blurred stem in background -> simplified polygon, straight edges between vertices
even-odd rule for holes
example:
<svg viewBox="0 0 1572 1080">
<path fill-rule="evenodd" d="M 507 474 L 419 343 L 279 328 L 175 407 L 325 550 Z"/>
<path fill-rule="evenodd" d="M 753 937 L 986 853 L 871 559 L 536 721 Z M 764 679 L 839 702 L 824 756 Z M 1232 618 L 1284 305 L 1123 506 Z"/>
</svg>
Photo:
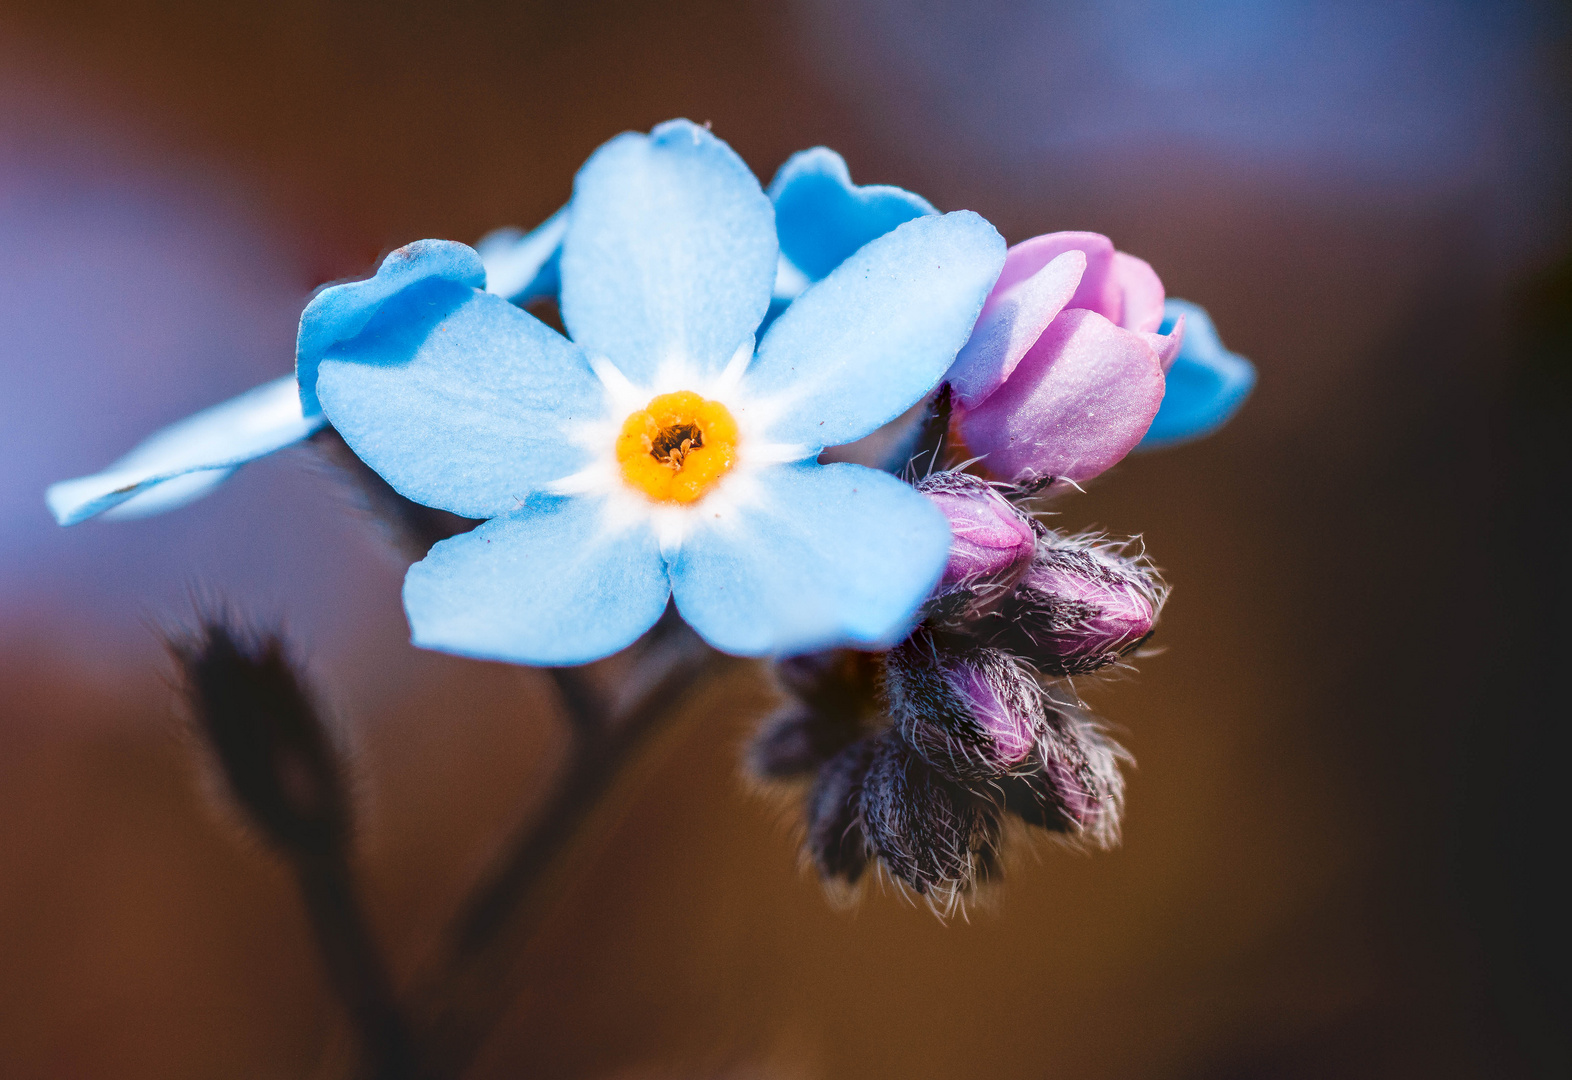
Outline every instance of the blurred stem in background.
<svg viewBox="0 0 1572 1080">
<path fill-rule="evenodd" d="M 418 979 L 410 1000 L 428 1063 L 438 1076 L 462 1075 L 512 1001 L 521 982 L 518 961 L 551 901 L 585 853 L 591 835 L 614 814 L 608 797 L 633 774 L 659 760 L 657 749 L 679 734 L 692 714 L 687 705 L 699 684 L 729 661 L 704 645 L 671 610 L 638 648 L 631 702 L 620 709 L 608 708 L 581 669 L 551 669 L 574 732 L 569 760 L 546 807 L 505 847 L 450 923 L 437 956 Z"/>
</svg>

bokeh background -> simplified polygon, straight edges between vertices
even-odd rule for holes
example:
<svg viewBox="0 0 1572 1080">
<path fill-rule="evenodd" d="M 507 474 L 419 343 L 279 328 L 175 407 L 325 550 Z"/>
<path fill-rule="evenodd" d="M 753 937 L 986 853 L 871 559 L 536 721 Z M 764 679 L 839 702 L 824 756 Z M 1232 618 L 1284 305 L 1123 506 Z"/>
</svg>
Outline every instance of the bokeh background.
<svg viewBox="0 0 1572 1080">
<path fill-rule="evenodd" d="M 991 218 L 1012 241 L 1053 229 L 1098 229 L 1157 266 L 1171 292 L 1210 308 L 1227 342 L 1259 365 L 1259 390 L 1234 425 L 1204 444 L 1130 460 L 1063 507 L 1065 523 L 1142 534 L 1177 589 L 1141 675 L 1090 691 L 1136 755 L 1123 850 L 1087 859 L 1050 848 L 1018 858 L 1004 890 L 948 926 L 892 893 L 835 911 L 797 865 L 788 812 L 747 789 L 736 755 L 768 692 L 745 676 L 713 692 L 589 857 L 532 948 L 530 984 L 484 1056 L 477 1076 L 634 1076 L 1222 1078 L 1567 1076 L 1569 1056 L 1565 703 L 1569 534 L 1558 513 L 1571 480 L 1569 11 L 1529 0 L 1100 0 L 537 2 L 314 0 L 0 1 L 0 1074 L 9 1077 L 280 1077 L 308 1075 L 341 1032 L 287 876 L 220 806 L 182 739 L 157 635 L 210 595 L 287 623 L 356 750 L 370 907 L 401 976 L 413 970 L 500 830 L 527 812 L 562 752 L 552 700 L 536 674 L 417 652 L 408 645 L 397 593 L 402 568 L 304 451 L 249 466 L 212 498 L 161 519 L 56 529 L 40 499 L 47 482 L 98 469 L 157 426 L 289 370 L 298 311 L 316 283 L 368 271 L 394 245 L 538 222 L 566 199 L 575 166 L 606 137 L 680 115 L 711 123 L 766 179 L 793 150 L 827 143 L 863 182 L 893 182 Z"/>
</svg>

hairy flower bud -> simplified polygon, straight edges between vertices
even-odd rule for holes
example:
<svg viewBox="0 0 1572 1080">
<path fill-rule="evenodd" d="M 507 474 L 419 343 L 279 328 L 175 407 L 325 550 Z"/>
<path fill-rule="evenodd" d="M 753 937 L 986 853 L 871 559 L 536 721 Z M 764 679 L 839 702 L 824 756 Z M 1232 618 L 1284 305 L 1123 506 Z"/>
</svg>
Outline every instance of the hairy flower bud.
<svg viewBox="0 0 1572 1080">
<path fill-rule="evenodd" d="M 874 752 L 874 740 L 864 738 L 845 747 L 822 766 L 808 795 L 806 849 L 821 877 L 827 881 L 840 880 L 854 885 L 865 869 L 870 856 L 868 839 L 861 819 L 863 786 Z"/>
<path fill-rule="evenodd" d="M 1108 739 L 1093 716 L 1069 705 L 1055 704 L 1033 754 L 1036 770 L 999 780 L 1004 808 L 1029 824 L 1064 834 L 1093 846 L 1107 848 L 1118 843 L 1123 802 L 1123 781 L 1119 764 L 1129 757 L 1124 749 Z"/>
<path fill-rule="evenodd" d="M 987 621 L 982 632 L 995 644 L 1031 659 L 1044 673 L 1052 675 L 1081 675 L 1104 668 L 1135 648 L 1150 634 L 1167 593 L 1164 585 L 1144 559 L 1127 557 L 1119 547 L 1080 537 L 1065 537 L 1047 531 L 1038 539 L 1035 557 L 1007 602 Z"/>
<path fill-rule="evenodd" d="M 887 654 L 885 686 L 890 714 L 905 741 L 932 765 L 953 780 L 968 781 L 1001 777 L 1021 767 L 1029 758 L 1044 723 L 1041 690 L 1032 672 L 1022 661 L 998 649 L 983 647 L 954 651 L 939 645 L 932 636 L 919 631 Z"/>
<path fill-rule="evenodd" d="M 172 641 L 169 649 L 180 667 L 196 725 L 217 760 L 232 796 L 271 843 L 296 852 L 319 854 L 338 850 L 348 841 L 350 809 L 341 769 L 331 741 L 302 678 L 290 664 L 283 640 L 275 634 L 244 632 L 213 618 L 187 639 Z"/>
<path fill-rule="evenodd" d="M 862 793 L 862 819 L 868 838 L 889 872 L 921 894 L 952 898 L 986 876 L 995 863 L 999 821 L 994 806 L 946 780 L 908 748 L 893 728 L 877 738 Z"/>
<path fill-rule="evenodd" d="M 784 659 L 773 665 L 777 681 L 791 699 L 767 718 L 748 748 L 747 761 L 750 772 L 763 779 L 785 779 L 813 771 L 864 733 L 879 709 L 877 694 L 878 659 L 869 654 L 845 649 Z"/>
<path fill-rule="evenodd" d="M 937 590 L 943 593 L 974 582 L 1006 588 L 1032 561 L 1035 537 L 1030 522 L 986 480 L 963 472 L 937 472 L 920 481 L 916 487 L 943 512 L 950 524 L 952 537 L 949 560 Z"/>
<path fill-rule="evenodd" d="M 748 746 L 747 765 L 752 774 L 762 779 L 781 780 L 803 775 L 817 769 L 858 736 L 860 728 L 844 717 L 822 713 L 800 702 L 794 701 L 783 706 L 767 717 Z"/>
</svg>

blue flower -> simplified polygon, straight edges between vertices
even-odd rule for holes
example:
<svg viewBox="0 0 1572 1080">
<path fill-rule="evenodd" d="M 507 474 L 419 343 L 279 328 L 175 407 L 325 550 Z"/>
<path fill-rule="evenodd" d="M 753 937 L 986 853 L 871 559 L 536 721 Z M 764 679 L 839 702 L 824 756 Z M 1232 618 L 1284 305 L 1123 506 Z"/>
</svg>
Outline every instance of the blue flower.
<svg viewBox="0 0 1572 1080">
<path fill-rule="evenodd" d="M 116 520 L 148 516 L 183 506 L 211 492 L 241 465 L 301 441 L 327 424 L 316 402 L 314 366 L 279 378 L 160 430 L 100 473 L 52 484 L 46 493 L 47 504 L 61 526 L 72 525 L 99 515 Z M 530 233 L 499 229 L 480 242 L 488 289 L 520 305 L 557 291 L 557 260 L 566 223 L 565 208 Z"/>
<path fill-rule="evenodd" d="M 624 648 L 649 628 L 673 597 L 682 616 L 714 647 L 741 655 L 787 654 L 838 645 L 887 646 L 901 637 L 945 567 L 950 535 L 942 514 L 908 486 L 874 469 L 816 463 L 821 448 L 859 439 L 900 414 L 935 387 L 968 335 L 1004 257 L 1004 242 L 988 222 L 969 212 L 919 217 L 866 244 L 799 297 L 754 348 L 777 274 L 778 250 L 772 204 L 731 149 L 691 122 L 673 120 L 648 136 L 626 133 L 601 147 L 578 173 L 560 258 L 561 310 L 571 341 L 481 287 L 486 276 L 477 253 L 460 244 L 424 240 L 392 254 L 373 279 L 325 291 L 301 319 L 300 371 L 317 370 L 316 389 L 326 415 L 356 453 L 408 499 L 487 522 L 438 545 L 408 572 L 403 596 L 416 644 L 470 656 L 536 664 L 580 664 Z"/>
<path fill-rule="evenodd" d="M 1166 377 L 1166 390 L 1155 418 L 1136 450 L 1163 449 L 1208 436 L 1226 424 L 1241 407 L 1255 384 L 1255 369 L 1248 360 L 1225 349 L 1210 318 L 1202 308 L 1185 300 L 1167 299 L 1164 309 L 1164 321 L 1159 332 L 1167 335 L 1182 314 L 1185 318 L 1185 332 L 1181 347 Z"/>
</svg>

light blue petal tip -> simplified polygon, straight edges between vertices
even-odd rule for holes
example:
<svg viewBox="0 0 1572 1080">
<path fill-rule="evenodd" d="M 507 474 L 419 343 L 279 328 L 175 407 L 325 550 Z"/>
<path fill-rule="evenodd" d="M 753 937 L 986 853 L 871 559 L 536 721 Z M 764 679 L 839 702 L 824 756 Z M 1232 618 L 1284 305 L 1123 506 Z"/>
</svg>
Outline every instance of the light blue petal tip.
<svg viewBox="0 0 1572 1080">
<path fill-rule="evenodd" d="M 309 303 L 302 315 L 297 340 L 296 371 L 304 413 L 321 412 L 316 386 L 321 357 L 336 343 L 355 337 L 389 298 L 406 289 L 428 280 L 445 280 L 477 289 L 486 285 L 485 265 L 475 250 L 457 242 L 423 239 L 395 250 L 386 258 L 372 278 L 325 288 Z"/>
<path fill-rule="evenodd" d="M 918 609 L 940 578 L 948 557 L 950 534 L 944 515 L 912 488 L 889 475 L 857 465 L 801 463 L 775 467 L 759 474 L 757 498 L 698 517 L 670 568 L 679 612 L 708 643 L 722 651 L 745 656 L 782 656 L 841 646 L 876 648 L 890 647 L 911 631 Z"/>
<path fill-rule="evenodd" d="M 502 297 L 512 303 L 523 306 L 536 299 L 555 296 L 560 287 L 560 257 L 562 241 L 567 229 L 568 209 L 565 205 L 532 232 L 524 233 L 512 228 L 498 229 L 484 237 L 475 247 L 486 270 L 486 291 Z"/>
<path fill-rule="evenodd" d="M 607 523 L 600 500 L 536 497 L 524 508 L 436 545 L 405 577 L 404 599 L 415 645 L 471 657 L 534 665 L 577 665 L 601 658 L 629 646 L 656 621 L 664 610 L 671 590 L 655 536 L 647 527 L 618 528 Z"/>
<path fill-rule="evenodd" d="M 636 383 L 650 383 L 666 362 L 684 363 L 697 378 L 718 374 L 757 329 L 768 308 L 778 263 L 773 209 L 750 170 L 725 143 L 689 121 L 671 121 L 646 136 L 628 132 L 602 145 L 578 172 L 561 261 L 561 313 L 573 339 L 591 355 L 607 358 Z"/>
<path fill-rule="evenodd" d="M 821 280 L 862 246 L 910 219 L 938 212 L 924 198 L 900 188 L 886 185 L 854 185 L 843 157 L 828 148 L 819 147 L 795 153 L 780 169 L 770 185 L 769 195 L 775 207 L 777 232 L 785 265 L 777 278 L 777 296 L 783 300 L 794 294 L 781 293 L 782 286 L 796 284 L 798 293 L 808 282 Z"/>
<path fill-rule="evenodd" d="M 1201 307 L 1183 300 L 1169 299 L 1165 305 L 1165 317 L 1160 333 L 1168 333 L 1182 313 L 1186 319 L 1184 342 L 1166 377 L 1165 394 L 1159 410 L 1145 436 L 1135 449 L 1139 451 L 1164 449 L 1208 436 L 1222 427 L 1239 411 L 1256 382 L 1255 368 L 1248 360 L 1224 348 L 1209 316 Z"/>
<path fill-rule="evenodd" d="M 46 491 L 46 503 L 60 525 L 72 525 L 119 507 L 115 518 L 145 517 L 184 505 L 210 492 L 240 464 L 269 454 L 309 436 L 326 423 L 321 414 L 304 415 L 294 375 L 282 377 L 160 430 L 101 473 L 56 483 Z"/>
</svg>

